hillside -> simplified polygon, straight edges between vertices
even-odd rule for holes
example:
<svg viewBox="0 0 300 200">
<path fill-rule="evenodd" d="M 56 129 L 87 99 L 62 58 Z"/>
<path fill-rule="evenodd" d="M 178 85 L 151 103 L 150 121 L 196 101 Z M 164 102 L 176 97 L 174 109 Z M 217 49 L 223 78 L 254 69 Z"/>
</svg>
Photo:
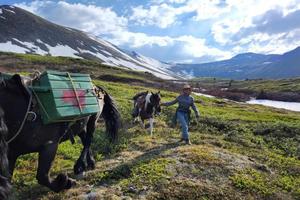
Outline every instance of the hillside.
<svg viewBox="0 0 300 200">
<path fill-rule="evenodd" d="M 0 51 L 9 52 L 35 54 L 43 55 L 62 56 L 77 58 L 84 58 L 97 61 L 107 65 L 116 66 L 128 69 L 151 72 L 157 76 L 167 79 L 181 78 L 178 76 L 168 69 L 170 66 L 157 60 L 140 55 L 134 52 L 127 52 L 104 40 L 79 30 L 61 26 L 48 21 L 42 18 L 15 6 L 3 5 L 0 8 Z"/>
<path fill-rule="evenodd" d="M 104 129 L 101 121 L 95 135 L 93 146 L 97 162 L 96 170 L 88 172 L 73 189 L 56 194 L 37 184 L 35 177 L 37 161 L 37 154 L 26 155 L 17 161 L 17 168 L 13 178 L 15 199 L 161 199 L 295 199 L 300 198 L 300 139 L 300 113 L 283 110 L 268 108 L 263 106 L 243 104 L 219 99 L 201 97 L 205 104 L 200 104 L 200 97 L 194 96 L 195 101 L 201 113 L 200 123 L 191 122 L 191 138 L 193 145 L 189 146 L 178 143 L 179 138 L 179 127 L 173 129 L 170 123 L 176 107 L 164 108 L 162 114 L 156 120 L 154 138 L 150 137 L 145 130 L 131 123 L 130 113 L 132 104 L 131 99 L 136 92 L 147 90 L 158 90 L 143 83 L 147 81 L 160 82 L 149 74 L 129 74 L 126 70 L 113 68 L 82 60 L 35 56 L 8 54 L 3 60 L 16 60 L 15 65 L 18 71 L 27 72 L 31 64 L 36 69 L 42 66 L 55 69 L 64 66 L 76 66 L 75 70 L 92 70 L 95 84 L 104 86 L 115 99 L 122 115 L 123 126 L 118 143 L 114 145 L 109 144 L 104 138 Z M 74 146 L 69 141 L 60 145 L 59 151 L 52 170 L 52 176 L 65 170 L 73 178 L 72 167 L 82 148 L 78 140 Z M 117 79 L 104 81 L 100 77 L 106 73 L 116 77 L 120 76 L 134 78 L 140 77 L 143 82 L 136 82 L 134 86 L 129 82 L 121 82 Z M 164 102 L 175 98 L 177 94 L 166 88 L 162 93 L 162 98 Z M 7 64 L 4 68 L 12 72 L 16 70 L 13 66 Z M 61 70 L 72 70 L 67 67 Z M 91 68 L 83 68 L 86 64 Z"/>
<path fill-rule="evenodd" d="M 118 67 L 114 67 L 109 65 L 102 64 L 97 61 L 91 60 L 56 56 L 58 57 L 50 56 L 46 56 L 26 54 L 21 54 L 2 52 L 0 50 L 0 71 L 7 72 L 23 72 L 25 71 L 30 72 L 34 72 L 35 70 L 42 71 L 49 69 L 61 71 L 66 71 L 84 73 L 89 73 L 93 78 L 97 78 L 102 80 L 122 82 L 123 83 L 129 83 L 132 85 L 140 85 L 147 86 L 151 85 L 152 87 L 161 88 L 165 88 L 171 90 L 176 90 L 177 86 L 171 82 L 160 78 L 148 72 L 144 72 L 131 70 Z"/>
<path fill-rule="evenodd" d="M 271 54 L 269 55 L 250 53 L 238 54 L 230 59 L 214 62 L 199 64 L 178 64 L 172 68 L 175 72 L 179 73 L 183 71 L 192 75 L 196 77 L 214 77 L 232 79 L 255 79 L 259 78 L 270 79 L 275 79 L 295 77 L 300 76 L 300 62 L 299 58 L 300 52 L 300 47 L 280 55 Z"/>
</svg>

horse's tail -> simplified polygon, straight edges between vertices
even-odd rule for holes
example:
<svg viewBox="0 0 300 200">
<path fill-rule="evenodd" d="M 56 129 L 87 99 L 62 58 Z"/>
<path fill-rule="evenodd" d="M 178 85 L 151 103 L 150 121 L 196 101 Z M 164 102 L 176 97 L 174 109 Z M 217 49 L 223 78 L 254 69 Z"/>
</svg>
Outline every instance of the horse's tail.
<svg viewBox="0 0 300 200">
<path fill-rule="evenodd" d="M 5 140 L 5 137 L 8 131 L 4 119 L 4 112 L 0 106 L 0 199 L 7 199 L 11 188 L 9 181 L 7 177 L 9 177 L 8 167 L 7 152 L 7 144 Z"/>
<path fill-rule="evenodd" d="M 111 142 L 115 142 L 117 140 L 119 132 L 119 129 L 121 125 L 121 120 L 120 113 L 113 98 L 101 87 L 97 86 L 98 88 L 99 89 L 103 91 L 105 95 L 104 98 L 104 107 L 102 113 L 102 117 L 104 118 L 106 126 L 106 131 L 108 134 L 109 138 Z"/>
</svg>

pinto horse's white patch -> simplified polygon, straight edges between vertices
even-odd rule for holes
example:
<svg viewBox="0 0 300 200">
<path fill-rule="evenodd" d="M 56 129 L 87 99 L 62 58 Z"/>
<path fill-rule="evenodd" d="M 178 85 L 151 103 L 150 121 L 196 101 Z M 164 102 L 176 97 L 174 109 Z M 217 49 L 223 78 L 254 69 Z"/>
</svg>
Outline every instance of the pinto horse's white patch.
<svg viewBox="0 0 300 200">
<path fill-rule="evenodd" d="M 152 94 L 148 92 L 148 93 L 145 98 L 145 108 L 144 108 L 146 112 L 148 104 L 151 103 L 151 98 Z"/>
</svg>

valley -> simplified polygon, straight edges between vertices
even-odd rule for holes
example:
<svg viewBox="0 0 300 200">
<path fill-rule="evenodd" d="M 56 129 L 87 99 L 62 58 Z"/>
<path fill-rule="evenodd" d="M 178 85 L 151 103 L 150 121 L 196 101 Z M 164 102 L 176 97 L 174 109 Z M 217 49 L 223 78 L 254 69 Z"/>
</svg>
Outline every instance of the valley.
<svg viewBox="0 0 300 200">
<path fill-rule="evenodd" d="M 176 107 L 164 108 L 161 115 L 155 119 L 154 137 L 150 138 L 147 131 L 133 123 L 130 115 L 132 107 L 132 98 L 136 92 L 161 90 L 162 101 L 166 102 L 176 97 L 181 88 L 181 84 L 172 84 L 147 73 L 135 72 L 98 64 L 82 59 L 11 54 L 1 54 L 10 58 L 0 60 L 14 60 L 14 65 L 2 63 L 1 68 L 12 73 L 17 72 L 27 75 L 34 70 L 40 70 L 51 69 L 76 72 L 83 72 L 92 74 L 95 84 L 102 86 L 114 97 L 121 113 L 123 125 L 118 143 L 110 144 L 105 138 L 104 124 L 100 121 L 94 140 L 93 149 L 97 163 L 95 170 L 87 172 L 83 179 L 77 180 L 77 185 L 70 190 L 59 193 L 54 193 L 39 185 L 35 179 L 35 173 L 37 161 L 37 154 L 24 155 L 17 161 L 17 168 L 13 177 L 14 195 L 16 199 L 161 199 L 252 199 L 299 199 L 300 172 L 299 151 L 300 113 L 257 105 L 244 104 L 213 98 L 194 96 L 196 104 L 201 114 L 200 122 L 196 123 L 192 117 L 190 132 L 193 145 L 189 146 L 178 143 L 179 137 L 179 127 L 172 129 L 171 120 Z M 60 145 L 51 175 L 64 171 L 74 178 L 72 170 L 81 148 L 80 142 L 76 139 L 74 146 L 68 141 Z M 166 84 L 170 87 L 160 88 L 157 84 Z M 109 75 L 111 79 L 101 80 L 104 75 Z"/>
</svg>

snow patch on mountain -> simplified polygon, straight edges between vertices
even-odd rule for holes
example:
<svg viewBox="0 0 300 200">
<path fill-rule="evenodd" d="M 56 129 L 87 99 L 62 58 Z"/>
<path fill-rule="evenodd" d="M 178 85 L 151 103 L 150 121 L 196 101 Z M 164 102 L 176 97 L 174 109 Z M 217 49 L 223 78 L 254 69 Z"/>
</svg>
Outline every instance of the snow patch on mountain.
<svg viewBox="0 0 300 200">
<path fill-rule="evenodd" d="M 62 45 L 58 44 L 55 46 L 51 46 L 47 44 L 45 44 L 48 49 L 50 54 L 53 56 L 61 56 L 77 58 L 82 58 L 76 55 L 77 53 L 78 55 L 78 51 L 77 51 L 73 49 L 67 45 Z"/>
<path fill-rule="evenodd" d="M 157 66 L 155 67 L 160 68 L 167 69 L 171 67 L 171 65 L 169 64 L 163 63 L 159 61 L 149 57 L 144 56 L 135 52 L 132 52 L 132 56 L 136 59 L 139 60 L 139 61 L 149 65 L 150 63 L 153 66 Z"/>
<path fill-rule="evenodd" d="M 37 54 L 44 55 L 45 55 L 49 52 L 47 52 L 43 50 L 38 46 L 37 47 L 34 43 L 28 42 L 24 42 L 19 40 L 15 38 L 12 39 L 18 43 L 23 44 L 21 45 L 26 46 L 27 51 L 24 53 L 32 51 Z"/>
<path fill-rule="evenodd" d="M 16 14 L 15 11 L 8 9 L 2 9 L 5 10 L 14 14 Z"/>
<path fill-rule="evenodd" d="M 0 43 L 0 50 L 6 52 L 24 53 L 25 53 L 29 50 L 25 48 L 12 43 L 11 41 L 7 41 L 6 43 Z"/>
</svg>

